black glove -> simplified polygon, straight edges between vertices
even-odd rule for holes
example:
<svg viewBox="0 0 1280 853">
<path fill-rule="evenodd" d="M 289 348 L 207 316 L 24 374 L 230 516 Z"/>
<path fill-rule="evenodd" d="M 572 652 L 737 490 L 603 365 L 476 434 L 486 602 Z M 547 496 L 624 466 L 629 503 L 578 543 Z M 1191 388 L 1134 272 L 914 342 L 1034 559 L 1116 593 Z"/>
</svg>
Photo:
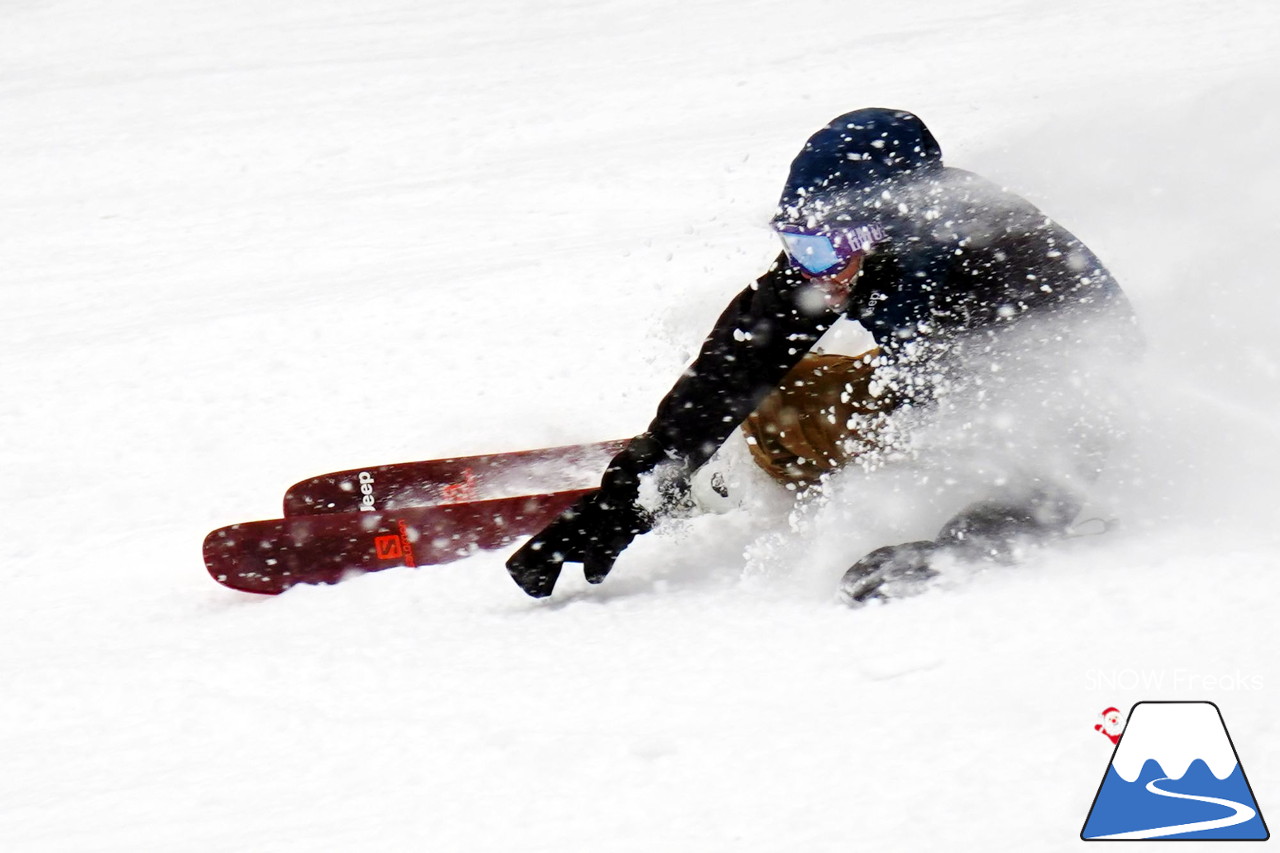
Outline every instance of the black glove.
<svg viewBox="0 0 1280 853">
<path fill-rule="evenodd" d="M 565 562 L 583 563 L 585 578 L 592 583 L 600 583 L 608 574 L 617 558 L 636 536 L 651 529 L 653 524 L 645 512 L 633 503 L 612 503 L 604 497 L 604 489 L 598 489 L 582 498 L 531 539 L 507 561 L 508 571 L 519 586 L 529 595 L 538 598 L 550 596 Z"/>
<path fill-rule="evenodd" d="M 654 439 L 642 436 L 633 440 L 611 463 L 603 478 L 601 487 L 586 495 L 532 538 L 507 561 L 508 571 L 519 586 L 529 595 L 538 598 L 550 596 L 564 563 L 583 563 L 585 578 L 591 583 L 600 583 L 607 576 L 621 552 L 639 535 L 652 529 L 655 519 L 638 504 L 639 475 L 650 470 L 666 457 Z"/>
</svg>

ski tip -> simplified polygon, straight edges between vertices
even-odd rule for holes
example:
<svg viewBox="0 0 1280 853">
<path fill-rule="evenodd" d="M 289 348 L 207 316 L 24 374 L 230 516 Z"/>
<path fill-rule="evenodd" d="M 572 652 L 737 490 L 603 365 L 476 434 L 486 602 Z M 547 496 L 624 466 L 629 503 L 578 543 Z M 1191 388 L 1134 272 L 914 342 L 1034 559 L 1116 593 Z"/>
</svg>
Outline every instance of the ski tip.
<svg viewBox="0 0 1280 853">
<path fill-rule="evenodd" d="M 268 570 L 270 557 L 265 555 L 245 566 L 245 546 L 240 534 L 244 525 L 237 524 L 213 530 L 204 538 L 202 550 L 206 569 L 215 582 L 236 591 L 266 595 L 276 595 L 288 588 L 289 584 L 284 584 Z"/>
</svg>

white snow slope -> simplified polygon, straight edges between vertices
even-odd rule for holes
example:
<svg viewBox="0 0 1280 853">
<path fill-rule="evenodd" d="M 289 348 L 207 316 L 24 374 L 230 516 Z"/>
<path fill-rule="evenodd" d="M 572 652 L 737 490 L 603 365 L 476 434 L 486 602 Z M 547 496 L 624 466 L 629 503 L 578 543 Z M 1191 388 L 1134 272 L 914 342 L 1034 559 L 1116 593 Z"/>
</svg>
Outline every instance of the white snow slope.
<svg viewBox="0 0 1280 853">
<path fill-rule="evenodd" d="M 1112 749 L 1092 728 L 1098 711 L 1147 699 L 1209 699 L 1220 705 L 1264 813 L 1280 808 L 1275 595 L 1280 589 L 1280 335 L 1278 3 L 968 1 L 964 2 L 439 2 L 320 0 L 18 0 L 4 4 L 0 38 L 0 467 L 7 483 L 0 501 L 0 847 L 6 850 L 802 851 L 1073 848 Z M 910 108 L 930 123 L 950 161 L 1027 195 L 1108 261 L 1141 313 L 1152 350 L 1137 393 L 1136 460 L 1108 494 L 1123 527 L 892 605 L 850 612 L 832 596 L 841 570 L 871 547 L 924 534 L 937 518 L 869 489 L 786 538 L 787 518 L 713 517 L 640 539 L 600 588 L 567 574 L 552 601 L 530 601 L 505 576 L 502 552 L 262 599 L 221 589 L 202 570 L 200 540 L 214 526 L 277 515 L 283 487 L 311 473 L 377 463 L 636 434 L 724 304 L 777 252 L 766 224 L 794 151 L 829 118 L 862 105 Z"/>
</svg>

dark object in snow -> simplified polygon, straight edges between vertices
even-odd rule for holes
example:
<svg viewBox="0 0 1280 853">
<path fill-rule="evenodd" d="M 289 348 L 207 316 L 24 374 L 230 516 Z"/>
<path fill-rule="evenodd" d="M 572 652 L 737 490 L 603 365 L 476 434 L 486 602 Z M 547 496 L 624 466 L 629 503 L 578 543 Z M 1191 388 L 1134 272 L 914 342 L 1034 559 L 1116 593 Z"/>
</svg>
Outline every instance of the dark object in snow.
<svg viewBox="0 0 1280 853">
<path fill-rule="evenodd" d="M 868 554 L 847 570 L 840 583 L 840 596 L 852 606 L 860 606 L 872 600 L 912 595 L 922 591 L 926 583 L 939 574 L 930 566 L 939 545 L 934 540 L 922 540 L 893 546 L 882 547 Z"/>
<path fill-rule="evenodd" d="M 1014 563 L 1018 546 L 1041 544 L 1067 535 L 1071 523 L 1079 511 L 1079 505 L 1069 494 L 1041 491 L 1017 503 L 984 502 L 970 506 L 945 524 L 935 539 L 916 541 L 880 548 L 865 556 L 846 571 L 840 583 L 839 594 L 851 606 L 860 606 L 872 600 L 905 597 L 923 592 L 930 580 L 938 575 L 932 564 L 943 552 L 965 561 L 981 561 L 1005 564 Z"/>
</svg>

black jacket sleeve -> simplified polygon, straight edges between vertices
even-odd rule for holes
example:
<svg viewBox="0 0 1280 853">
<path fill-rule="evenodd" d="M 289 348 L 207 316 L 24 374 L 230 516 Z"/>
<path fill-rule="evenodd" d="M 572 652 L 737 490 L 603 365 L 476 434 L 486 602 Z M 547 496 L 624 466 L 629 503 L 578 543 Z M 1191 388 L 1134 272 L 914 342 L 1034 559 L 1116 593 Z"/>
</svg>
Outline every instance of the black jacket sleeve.
<svg viewBox="0 0 1280 853">
<path fill-rule="evenodd" d="M 839 315 L 814 298 L 806 298 L 806 281 L 790 264 L 783 253 L 758 281 L 742 291 L 724 310 L 694 360 L 660 404 L 656 416 L 641 439 L 650 450 L 636 455 L 632 468 L 653 467 L 664 459 L 673 461 L 690 473 L 707 461 L 732 432 L 814 344 Z"/>
<path fill-rule="evenodd" d="M 651 529 L 657 517 L 683 502 L 691 472 L 702 465 L 823 334 L 838 315 L 808 293 L 806 282 L 781 255 L 768 272 L 737 296 L 720 316 L 698 355 L 662 401 L 648 431 L 631 440 L 605 471 L 599 488 L 583 496 L 509 558 L 506 567 L 521 588 L 534 597 L 550 596 L 564 562 L 582 562 L 588 582 L 599 583 L 609 572 L 618 556 L 636 536 Z M 662 468 L 657 473 L 658 506 L 649 506 L 641 498 L 641 475 Z"/>
</svg>

